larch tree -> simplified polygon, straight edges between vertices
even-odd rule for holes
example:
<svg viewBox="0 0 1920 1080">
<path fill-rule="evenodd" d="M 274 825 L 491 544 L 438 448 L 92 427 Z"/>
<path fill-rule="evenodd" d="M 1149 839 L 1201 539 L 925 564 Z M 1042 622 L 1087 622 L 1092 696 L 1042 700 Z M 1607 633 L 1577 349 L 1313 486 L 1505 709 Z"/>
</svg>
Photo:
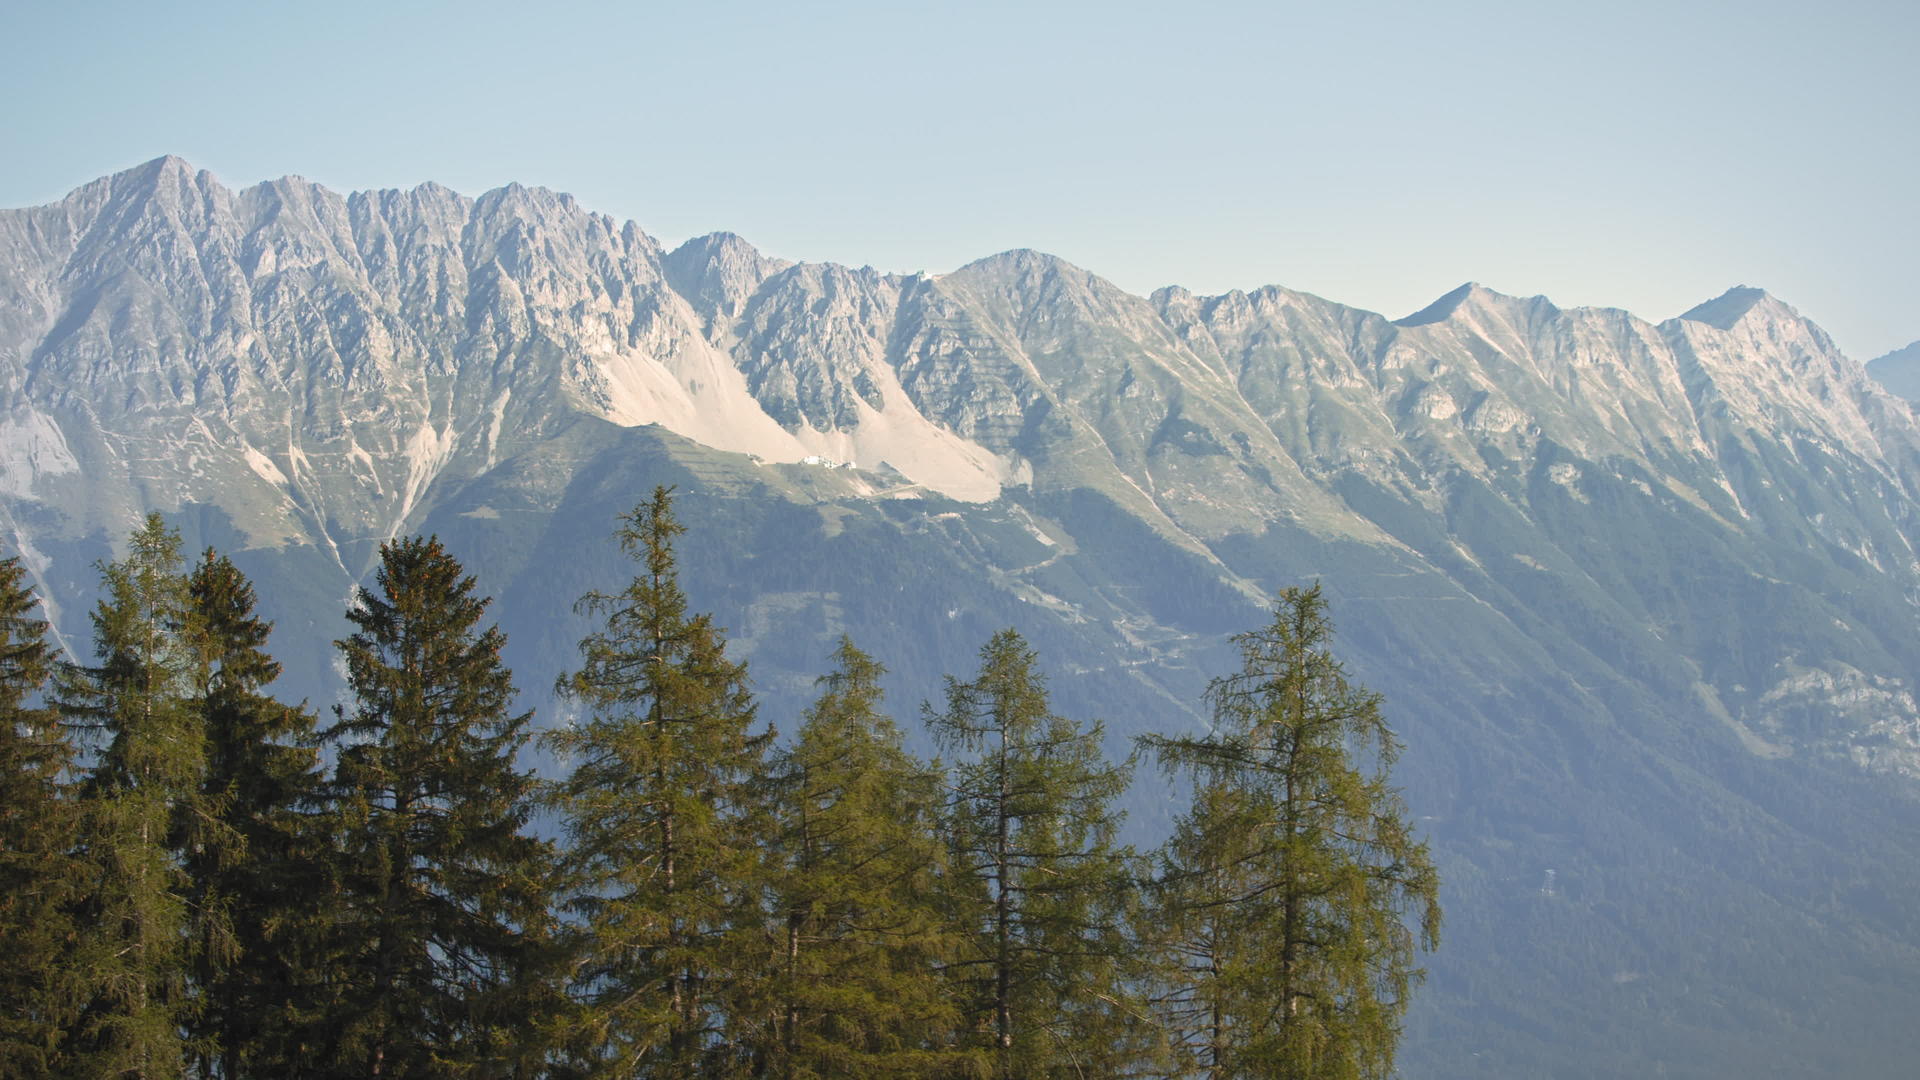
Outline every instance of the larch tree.
<svg viewBox="0 0 1920 1080">
<path fill-rule="evenodd" d="M 55 652 L 47 639 L 47 624 L 32 613 L 38 604 L 17 556 L 0 560 L 0 1004 L 0 1075 L 30 1080 L 58 1074 L 62 1038 L 73 1017 L 74 993 L 71 976 L 72 907 L 85 886 L 82 864 L 74 857 L 77 819 L 69 785 L 75 750 L 55 714 L 40 701 L 53 668 Z"/>
<path fill-rule="evenodd" d="M 549 1009 L 549 967 L 553 959 L 548 912 L 554 852 L 529 830 L 536 780 L 516 762 L 532 713 L 514 711 L 513 679 L 499 658 L 505 635 L 479 625 L 489 602 L 437 539 L 413 537 L 382 545 L 376 591 L 362 589 L 347 615 L 356 632 L 336 643 L 344 657 L 353 700 L 324 735 L 338 757 L 328 793 L 338 826 L 340 880 L 325 1030 L 326 1042 L 306 1071 L 340 1076 L 381 1077 L 534 1075 L 543 1067 L 545 1052 L 538 1034 Z"/>
<path fill-rule="evenodd" d="M 64 665 L 57 676 L 56 700 L 63 718 L 98 748 L 83 786 L 81 849 L 92 871 L 75 968 L 86 1004 L 67 1046 L 74 1070 L 83 1074 L 136 1078 L 178 1077 L 185 1067 L 188 1048 L 182 1034 L 190 1022 L 188 881 L 177 851 L 193 821 L 203 816 L 200 795 L 205 766 L 204 738 L 198 715 L 190 705 L 192 660 L 185 633 L 188 615 L 179 536 L 154 513 L 131 536 L 126 557 L 101 567 L 104 595 L 92 616 L 96 665 Z"/>
<path fill-rule="evenodd" d="M 1154 922 L 1163 929 L 1162 1015 L 1192 1070 L 1212 1080 L 1231 1078 L 1382 1078 L 1390 1076 L 1409 990 L 1420 980 L 1416 951 L 1437 947 L 1440 919 L 1437 875 L 1388 774 L 1400 747 L 1381 715 L 1379 695 L 1352 685 L 1329 648 L 1332 630 L 1318 584 L 1283 590 L 1269 626 L 1238 636 L 1242 669 L 1211 684 L 1214 728 L 1205 738 L 1143 738 L 1169 772 L 1191 776 L 1196 797 L 1162 853 Z"/>
<path fill-rule="evenodd" d="M 616 593 L 588 593 L 578 607 L 602 622 L 580 644 L 581 667 L 558 681 L 559 692 L 583 709 L 584 716 L 551 734 L 548 745 L 572 770 L 553 795 L 569 843 L 570 914 L 577 934 L 573 1052 L 599 1076 L 643 1075 L 672 1080 L 737 1072 L 747 1048 L 770 1037 L 764 1017 L 745 1004 L 742 973 L 765 969 L 768 946 L 763 915 L 767 883 L 765 757 L 772 733 L 758 730 L 744 666 L 726 657 L 724 636 L 707 615 L 692 615 L 678 581 L 673 542 L 684 530 L 673 517 L 670 490 L 659 486 L 649 501 L 623 516 L 616 536 L 624 552 L 640 565 L 634 578 Z"/>
<path fill-rule="evenodd" d="M 939 830 L 943 788 L 941 773 L 907 754 L 897 725 L 880 710 L 882 667 L 844 637 L 834 655 L 835 664 L 791 744 L 777 757 L 774 843 L 780 860 L 773 886 L 773 924 L 779 941 L 770 1003 L 775 1015 L 765 1072 L 782 1080 L 821 1080 L 832 1077 L 929 1077 L 958 1075 L 973 1060 L 956 1039 L 962 1010 L 938 972 L 954 956 L 958 942 L 944 915 L 945 853 Z"/>
<path fill-rule="evenodd" d="M 193 1022 L 205 1074 L 226 1077 L 294 1074 L 304 1068 L 301 1027 L 312 1019 L 320 975 L 310 969 L 329 881 L 325 870 L 332 846 L 318 819 L 320 773 L 314 739 L 315 719 L 304 707 L 287 705 L 264 693 L 282 669 L 265 650 L 272 626 L 255 613 L 254 588 L 229 560 L 208 548 L 188 580 L 189 638 L 195 660 L 193 699 L 206 735 L 206 768 L 201 790 L 207 815 L 186 851 L 196 944 L 194 972 L 201 1003 Z"/>
<path fill-rule="evenodd" d="M 1132 853 L 1115 842 L 1119 817 L 1111 803 L 1128 785 L 1128 772 L 1103 757 L 1100 725 L 1082 725 L 1052 713 L 1035 654 L 1015 630 L 997 633 L 981 650 L 979 673 L 969 682 L 948 679 L 946 709 L 926 711 L 926 723 L 942 745 L 963 755 L 951 768 L 950 847 L 964 952 L 946 968 L 967 1000 L 975 1040 L 1001 1079 L 1128 1075 L 1146 1062 L 1148 1028 L 1136 997 L 1125 911 L 1134 878 Z"/>
</svg>

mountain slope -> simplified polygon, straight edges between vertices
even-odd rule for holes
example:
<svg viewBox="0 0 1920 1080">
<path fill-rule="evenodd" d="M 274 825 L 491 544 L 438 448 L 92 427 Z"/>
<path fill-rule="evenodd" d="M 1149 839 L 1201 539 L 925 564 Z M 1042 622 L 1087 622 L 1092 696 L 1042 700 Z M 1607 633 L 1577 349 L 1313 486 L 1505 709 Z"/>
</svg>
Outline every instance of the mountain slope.
<svg viewBox="0 0 1920 1080">
<path fill-rule="evenodd" d="M 343 195 L 291 178 L 237 192 L 165 158 L 0 219 L 0 531 L 25 553 L 69 646 L 84 646 L 92 569 L 143 510 L 154 507 L 257 577 L 292 692 L 331 701 L 342 600 L 387 536 L 437 531 L 494 595 L 522 687 L 549 686 L 581 633 L 570 599 L 626 574 L 608 538 L 614 516 L 662 481 L 680 489 L 690 589 L 750 659 L 770 717 L 789 725 L 835 635 L 848 631 L 887 662 L 903 716 L 998 627 L 1017 624 L 1041 650 L 1063 709 L 1106 716 L 1119 755 L 1129 734 L 1201 724 L 1205 683 L 1233 662 L 1225 635 L 1256 625 L 1274 588 L 1323 579 L 1355 675 L 1383 691 L 1408 748 L 1399 771 L 1445 873 L 1448 939 L 1411 1021 L 1409 1075 L 1901 1075 L 1919 1046 L 1903 1018 L 1920 1004 L 1920 922 L 1901 898 L 1920 877 L 1920 663 L 1920 432 L 1912 413 L 1787 304 L 1743 287 L 1664 324 L 1464 286 L 1401 321 L 1276 287 L 1207 298 L 1170 288 L 1143 299 L 1044 253 L 1009 251 L 933 277 L 783 261 L 720 233 L 672 249 L 552 192 L 508 186 L 473 200 L 437 187 Z M 1136 831 L 1150 837 L 1171 812 L 1156 779 L 1143 776 L 1133 801 Z"/>
</svg>

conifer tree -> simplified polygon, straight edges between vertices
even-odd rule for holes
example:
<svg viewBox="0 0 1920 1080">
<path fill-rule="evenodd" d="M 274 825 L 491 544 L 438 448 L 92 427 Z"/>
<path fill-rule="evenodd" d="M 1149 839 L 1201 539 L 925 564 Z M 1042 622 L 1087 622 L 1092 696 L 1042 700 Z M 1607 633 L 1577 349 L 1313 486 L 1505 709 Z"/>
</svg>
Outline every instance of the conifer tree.
<svg viewBox="0 0 1920 1080">
<path fill-rule="evenodd" d="M 67 786 L 74 750 L 53 712 L 38 701 L 51 674 L 54 658 L 45 622 L 31 615 L 37 603 L 17 556 L 0 560 L 0 1075 L 28 1080 L 55 1075 L 62 1036 L 73 1016 L 70 943 L 74 928 L 70 910 L 84 884 L 81 864 L 73 857 L 77 819 Z"/>
<path fill-rule="evenodd" d="M 1238 636 L 1243 669 L 1211 684 L 1214 730 L 1204 738 L 1146 738 L 1165 768 L 1193 776 L 1197 795 L 1163 853 L 1156 922 L 1167 931 L 1164 1015 L 1192 1069 L 1212 1080 L 1231 1078 L 1382 1078 L 1390 1075 L 1407 995 L 1422 973 L 1413 965 L 1417 949 L 1436 947 L 1440 920 L 1436 875 L 1423 845 L 1414 838 L 1401 797 L 1387 777 L 1400 746 L 1381 716 L 1379 695 L 1351 685 L 1329 649 L 1331 628 L 1320 587 L 1284 590 L 1269 626 Z"/>
<path fill-rule="evenodd" d="M 781 863 L 775 879 L 774 912 L 779 947 L 772 987 L 776 1014 L 766 1074 L 788 1080 L 840 1077 L 927 1077 L 953 1075 L 967 1063 L 954 1038 L 961 1010 L 937 974 L 957 947 L 941 907 L 945 857 L 938 829 L 943 777 L 905 752 L 898 727 L 880 711 L 882 667 L 844 637 L 835 653 L 835 666 L 790 747 L 778 757 L 777 842 Z"/>
<path fill-rule="evenodd" d="M 206 735 L 207 766 L 201 794 L 208 817 L 187 850 L 195 940 L 195 978 L 202 1000 L 194 1028 L 203 1051 L 202 1073 L 227 1077 L 295 1074 L 304 1068 L 299 1027 L 311 1018 L 317 974 L 304 968 L 317 945 L 313 935 L 327 887 L 324 865 L 331 846 L 316 819 L 319 780 L 313 716 L 304 708 L 285 705 L 263 692 L 281 670 L 265 649 L 271 626 L 254 613 L 254 588 L 229 560 L 208 549 L 189 579 L 190 635 L 196 662 L 194 698 Z"/>
<path fill-rule="evenodd" d="M 1134 1071 L 1148 1053 L 1133 986 L 1124 913 L 1133 878 L 1131 853 L 1114 842 L 1119 816 L 1110 805 L 1128 784 L 1128 773 L 1102 756 L 1100 724 L 1083 726 L 1051 712 L 1034 653 L 1015 630 L 1003 630 L 981 650 L 979 673 L 968 683 L 948 678 L 946 710 L 926 712 L 930 730 L 943 745 L 969 756 L 953 766 L 950 832 L 954 874 L 960 879 L 958 914 L 968 950 L 947 968 L 960 981 L 971 1008 L 971 1025 L 998 1078 L 1121 1076 Z"/>
<path fill-rule="evenodd" d="M 605 621 L 580 643 L 582 667 L 559 680 L 558 690 L 585 708 L 585 717 L 552 735 L 550 745 L 573 770 L 554 796 L 569 842 L 573 912 L 582 944 L 575 985 L 581 1007 L 575 1049 L 606 1076 L 644 1075 L 669 1080 L 728 1073 L 739 1050 L 767 1036 L 760 1018 L 741 1002 L 740 972 L 765 966 L 764 778 L 768 732 L 757 732 L 744 666 L 726 658 L 723 635 L 707 615 L 690 616 L 676 575 L 673 541 L 685 530 L 673 519 L 670 491 L 663 487 L 623 519 L 617 535 L 623 551 L 640 564 L 639 573 L 620 592 L 587 594 L 578 606 Z"/>
<path fill-rule="evenodd" d="M 414 537 L 382 545 L 376 592 L 361 589 L 347 616 L 357 630 L 340 642 L 354 703 L 324 735 L 338 748 L 329 794 L 339 819 L 341 889 L 327 1044 L 308 1071 L 340 1076 L 382 1077 L 526 1075 L 538 1070 L 544 1050 L 535 1036 L 545 1014 L 551 935 L 547 923 L 552 849 L 528 830 L 535 780 L 515 762 L 532 714 L 513 712 L 514 686 L 499 656 L 505 638 L 496 627 L 479 628 L 488 600 L 474 595 L 474 582 L 436 539 Z"/>
<path fill-rule="evenodd" d="M 186 581 L 180 570 L 180 537 L 153 513 L 131 537 L 127 557 L 102 567 L 103 596 L 93 615 L 96 666 L 63 665 L 57 678 L 58 707 L 65 719 L 101 746 L 83 786 L 82 848 L 91 873 L 75 969 L 86 1004 L 68 1048 L 75 1073 L 144 1079 L 179 1075 L 186 1064 L 182 1030 L 189 1020 L 187 881 L 176 852 L 188 820 L 198 815 L 205 746 L 198 718 L 189 703 L 191 658 L 185 641 Z"/>
</svg>

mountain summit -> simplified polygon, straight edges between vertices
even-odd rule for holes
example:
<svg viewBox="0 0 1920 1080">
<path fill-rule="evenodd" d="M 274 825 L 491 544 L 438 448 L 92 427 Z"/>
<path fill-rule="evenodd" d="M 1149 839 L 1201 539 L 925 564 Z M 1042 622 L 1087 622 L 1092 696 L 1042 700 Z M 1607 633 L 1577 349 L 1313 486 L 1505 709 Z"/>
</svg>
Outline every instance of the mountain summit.
<svg viewBox="0 0 1920 1080">
<path fill-rule="evenodd" d="M 1737 324 L 1751 315 L 1764 319 L 1794 319 L 1797 314 L 1762 289 L 1745 286 L 1736 286 L 1714 299 L 1696 306 L 1679 317 L 1684 320 L 1706 324 L 1722 330 L 1732 330 Z"/>
</svg>

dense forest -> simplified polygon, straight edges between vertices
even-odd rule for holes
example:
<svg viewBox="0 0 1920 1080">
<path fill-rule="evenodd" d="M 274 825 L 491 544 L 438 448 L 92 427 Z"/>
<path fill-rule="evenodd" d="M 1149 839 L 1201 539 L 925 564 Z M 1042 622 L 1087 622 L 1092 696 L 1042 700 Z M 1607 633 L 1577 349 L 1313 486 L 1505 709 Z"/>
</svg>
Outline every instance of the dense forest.
<svg viewBox="0 0 1920 1080">
<path fill-rule="evenodd" d="M 571 718 L 536 735 L 473 580 L 435 538 L 396 539 L 382 547 L 374 588 L 358 590 L 339 649 L 351 698 L 326 717 L 268 693 L 279 671 L 249 582 L 213 549 L 188 566 L 177 534 L 154 514 L 102 572 L 91 663 L 56 655 L 17 558 L 0 563 L 0 1073 L 10 1077 L 1229 1077 L 1382 1077 L 1391 1075 L 1401 1016 L 1440 928 L 1436 873 L 1388 776 L 1398 747 L 1375 696 L 1344 677 L 1319 587 L 1284 590 L 1269 625 L 1238 636 L 1242 667 L 1213 681 L 1205 736 L 1142 738 L 1136 755 L 1191 799 L 1156 852 L 1121 845 L 1115 806 L 1135 767 L 1103 756 L 1100 725 L 1055 714 L 1038 656 L 1013 629 L 996 633 L 921 717 L 944 756 L 916 758 L 881 700 L 881 662 L 843 638 L 802 716 L 763 717 L 719 626 L 691 609 L 676 577 L 671 492 L 661 488 L 619 523 L 633 579 L 580 600 L 594 627 L 557 685 Z M 526 764 L 537 748 L 563 768 L 544 780 Z"/>
</svg>

